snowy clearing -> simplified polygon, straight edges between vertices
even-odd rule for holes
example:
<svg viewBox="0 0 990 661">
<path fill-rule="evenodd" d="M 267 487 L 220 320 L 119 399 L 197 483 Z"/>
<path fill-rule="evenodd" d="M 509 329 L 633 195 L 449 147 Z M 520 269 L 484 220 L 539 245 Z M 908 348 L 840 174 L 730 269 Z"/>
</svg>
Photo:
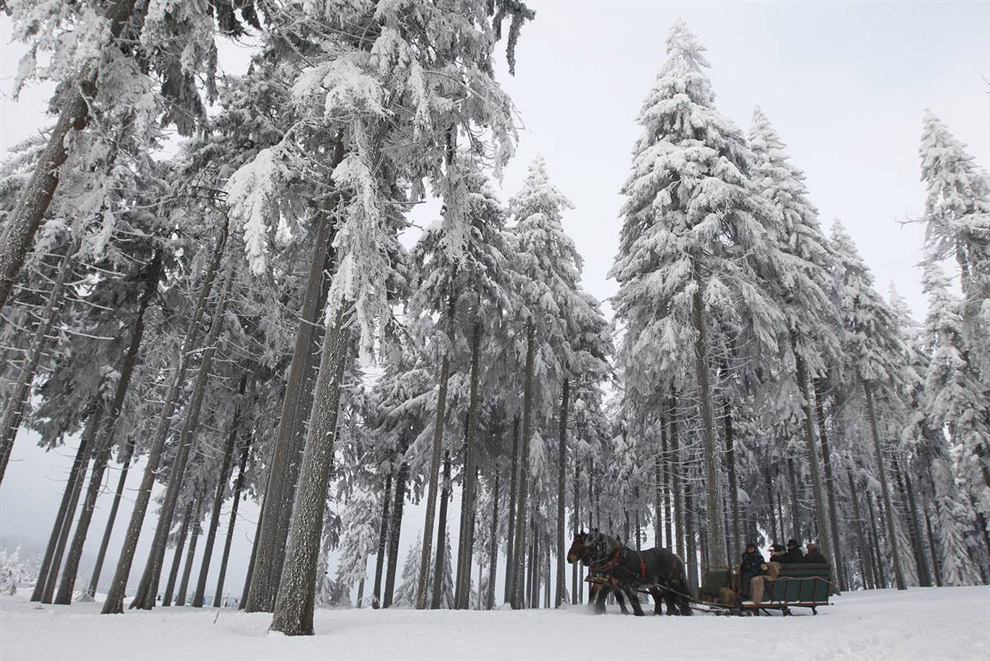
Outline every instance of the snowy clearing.
<svg viewBox="0 0 990 661">
<path fill-rule="evenodd" d="M 96 604 L 79 604 L 71 607 L 35 606 L 23 595 L 0 598 L 0 658 L 9 661 L 41 661 L 70 659 L 111 661 L 117 659 L 149 661 L 203 658 L 245 661 L 349 659 L 391 660 L 492 659 L 621 659 L 633 655 L 672 659 L 761 658 L 782 661 L 792 659 L 917 659 L 990 660 L 990 636 L 985 608 L 990 602 L 990 587 L 976 587 L 859 592 L 840 597 L 817 616 L 749 617 L 637 618 L 615 614 L 597 618 L 581 607 L 564 611 L 497 611 L 317 610 L 315 636 L 292 638 L 267 633 L 270 615 L 211 609 L 174 608 L 101 617 Z"/>
</svg>

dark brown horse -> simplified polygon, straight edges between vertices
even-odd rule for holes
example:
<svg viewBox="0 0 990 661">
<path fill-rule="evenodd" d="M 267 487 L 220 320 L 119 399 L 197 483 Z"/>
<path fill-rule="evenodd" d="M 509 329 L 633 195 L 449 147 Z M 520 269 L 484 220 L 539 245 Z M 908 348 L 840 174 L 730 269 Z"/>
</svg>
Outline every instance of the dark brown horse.
<svg viewBox="0 0 990 661">
<path fill-rule="evenodd" d="M 589 593 L 589 602 L 593 604 L 595 611 L 599 613 L 606 613 L 605 604 L 608 596 L 611 592 L 615 597 L 623 614 L 628 614 L 623 595 L 627 596 L 635 614 L 641 616 L 643 612 L 635 588 L 631 585 L 616 580 L 606 572 L 596 571 L 595 567 L 591 566 L 589 551 L 586 545 L 588 534 L 582 531 L 575 535 L 567 555 L 568 563 L 573 564 L 579 561 L 584 565 L 589 567 L 590 582 Z M 660 599 L 654 594 L 656 600 L 655 613 L 660 614 Z"/>
<path fill-rule="evenodd" d="M 582 559 L 593 571 L 608 574 L 613 581 L 628 586 L 633 590 L 646 589 L 652 594 L 656 602 L 655 613 L 660 614 L 660 600 L 666 601 L 668 615 L 691 615 L 690 600 L 691 591 L 688 585 L 683 561 L 667 549 L 661 548 L 648 549 L 640 552 L 624 547 L 618 539 L 607 536 L 597 531 L 591 531 L 582 541 L 584 552 Z"/>
</svg>

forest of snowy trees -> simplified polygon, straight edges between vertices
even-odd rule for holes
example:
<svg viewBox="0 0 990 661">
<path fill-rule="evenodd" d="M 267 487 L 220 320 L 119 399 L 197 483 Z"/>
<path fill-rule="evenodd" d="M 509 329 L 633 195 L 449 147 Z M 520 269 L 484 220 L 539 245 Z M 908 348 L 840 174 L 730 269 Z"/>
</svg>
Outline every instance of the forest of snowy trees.
<svg viewBox="0 0 990 661">
<path fill-rule="evenodd" d="M 924 190 L 926 318 L 917 320 L 896 292 L 878 292 L 873 275 L 840 222 L 826 236 L 800 170 L 766 114 L 757 107 L 747 133 L 718 111 L 703 47 L 682 21 L 669 29 L 664 62 L 643 103 L 616 232 L 614 319 L 582 285 L 582 258 L 564 228 L 571 203 L 541 159 L 533 160 L 522 186 L 504 201 L 495 186 L 516 145 L 514 108 L 494 73 L 496 57 L 515 67 L 515 47 L 535 13 L 520 0 L 320 0 L 312 2 L 6 2 L 19 39 L 29 45 L 17 82 L 53 81 L 52 128 L 15 148 L 0 168 L 1 481 L 14 444 L 32 429 L 48 450 L 79 442 L 31 599 L 60 605 L 106 593 L 103 614 L 171 605 L 215 606 L 232 591 L 245 611 L 273 613 L 273 630 L 311 635 L 314 607 L 344 603 L 421 608 L 551 607 L 584 600 L 583 575 L 563 562 L 572 533 L 592 526 L 619 535 L 630 547 L 667 546 L 683 558 L 695 589 L 707 568 L 736 563 L 745 541 L 817 540 L 833 562 L 839 590 L 990 583 L 990 177 L 933 113 L 921 117 L 920 178 Z M 246 34 L 258 42 L 248 73 L 218 76 L 217 43 Z M 226 575 L 234 528 L 254 540 L 247 576 Z M 253 531 L 236 517 L 242 499 L 256 499 L 262 511 Z M 423 200 L 439 201 L 437 217 L 420 229 L 411 218 Z M 102 493 L 113 499 L 106 529 L 90 529 Z M 155 520 L 149 553 L 137 553 L 145 520 Z M 95 572 L 79 575 L 84 550 L 97 556 Z M 424 503 L 425 520 L 404 516 L 406 503 Z M 127 531 L 119 553 L 109 545 L 114 529 Z M 176 149 L 166 149 L 170 130 L 184 137 Z"/>
</svg>

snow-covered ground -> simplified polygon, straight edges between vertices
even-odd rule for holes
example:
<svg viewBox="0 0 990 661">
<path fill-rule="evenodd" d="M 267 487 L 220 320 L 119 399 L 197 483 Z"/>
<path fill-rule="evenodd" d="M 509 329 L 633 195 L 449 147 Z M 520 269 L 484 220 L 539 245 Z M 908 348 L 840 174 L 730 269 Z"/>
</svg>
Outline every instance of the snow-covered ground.
<svg viewBox="0 0 990 661">
<path fill-rule="evenodd" d="M 594 616 L 581 607 L 562 611 L 497 612 L 326 610 L 317 612 L 316 636 L 292 638 L 266 632 L 271 616 L 213 609 L 172 608 L 114 616 L 100 616 L 98 604 L 79 604 L 71 607 L 35 606 L 24 595 L 0 597 L 0 659 L 7 661 L 112 661 L 118 659 L 133 661 L 200 659 L 248 661 L 302 661 L 339 659 L 398 660 L 561 660 L 650 658 L 655 659 L 765 659 L 769 661 L 856 659 L 990 661 L 990 586 L 855 593 L 840 597 L 817 616 L 773 617 L 730 617 L 696 616 L 691 618 Z"/>
</svg>

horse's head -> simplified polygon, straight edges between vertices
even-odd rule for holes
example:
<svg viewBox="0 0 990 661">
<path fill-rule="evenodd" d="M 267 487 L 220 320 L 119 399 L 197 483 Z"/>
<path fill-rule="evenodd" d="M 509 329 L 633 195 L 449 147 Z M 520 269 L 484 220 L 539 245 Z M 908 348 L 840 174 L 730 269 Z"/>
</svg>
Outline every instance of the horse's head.
<svg viewBox="0 0 990 661">
<path fill-rule="evenodd" d="M 602 533 L 595 529 L 588 533 L 585 540 L 585 549 L 582 558 L 583 564 L 587 565 L 598 564 L 607 561 L 615 552 L 618 547 L 618 541 Z"/>
<path fill-rule="evenodd" d="M 582 531 L 575 534 L 573 540 L 567 555 L 567 562 L 573 564 L 584 557 L 586 550 L 585 542 L 588 535 L 583 531 Z"/>
</svg>

